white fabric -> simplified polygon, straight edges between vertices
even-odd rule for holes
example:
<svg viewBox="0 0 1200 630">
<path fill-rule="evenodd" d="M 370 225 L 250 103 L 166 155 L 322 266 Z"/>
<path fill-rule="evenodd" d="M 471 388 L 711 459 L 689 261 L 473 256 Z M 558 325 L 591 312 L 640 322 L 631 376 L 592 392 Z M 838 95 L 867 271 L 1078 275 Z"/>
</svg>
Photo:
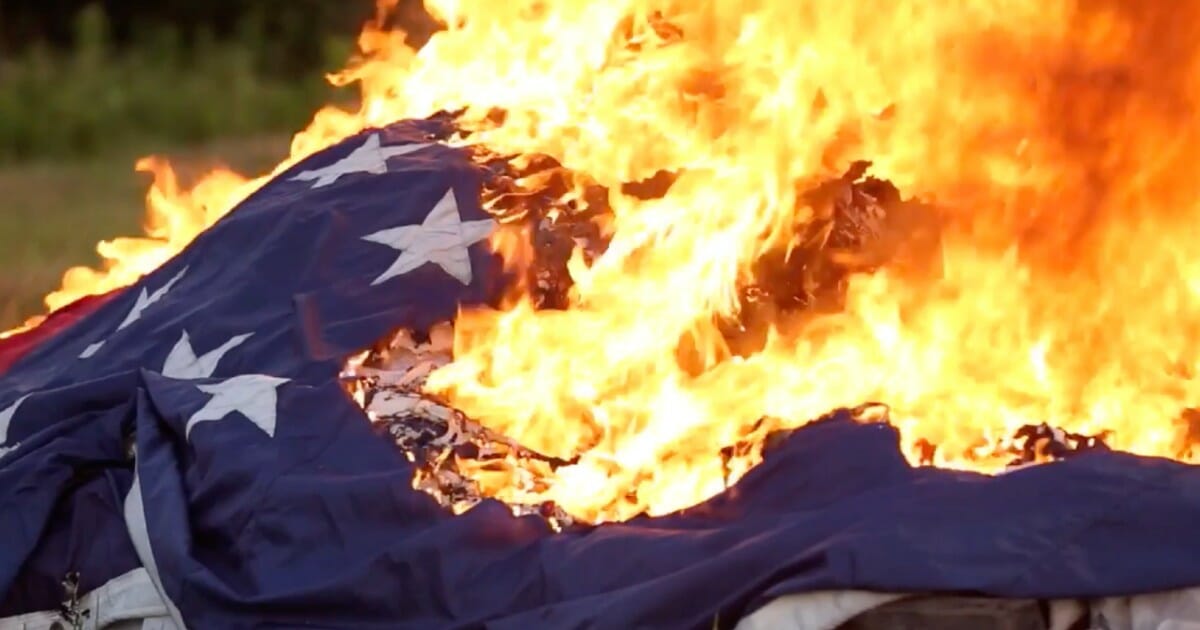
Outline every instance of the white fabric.
<svg viewBox="0 0 1200 630">
<path fill-rule="evenodd" d="M 1200 587 L 1128 597 L 1107 598 L 1091 604 L 1091 628 L 1098 630 L 1200 630 Z"/>
<path fill-rule="evenodd" d="M 1200 630 L 1200 587 L 1135 596 L 1110 598 L 1088 602 L 1073 600 L 1051 601 L 1049 625 L 1050 630 L 1066 630 L 1086 616 L 1088 630 Z M 740 621 L 735 630 L 832 630 L 863 612 L 909 595 L 858 591 L 828 591 L 785 596 L 772 601 Z"/>
<path fill-rule="evenodd" d="M 1089 619 L 1088 630 L 1200 630 L 1200 587 L 1128 597 L 1118 597 L 1088 602 L 1073 600 L 1051 601 L 1049 630 L 1067 630 L 1086 615 Z M 82 597 L 80 609 L 91 611 L 83 626 L 83 630 L 186 630 L 186 626 L 172 619 L 180 613 L 162 597 L 149 571 L 141 567 L 114 579 Z M 735 630 L 833 630 L 863 612 L 910 595 L 847 590 L 805 593 L 779 597 L 738 622 Z M 51 630 L 68 628 L 57 611 L 38 611 L 0 620 L 0 630 Z M 127 508 L 140 507 L 140 489 Z"/>
<path fill-rule="evenodd" d="M 792 628 L 807 630 L 831 630 L 864 612 L 905 596 L 901 594 L 860 591 L 822 591 L 783 596 L 768 603 L 740 621 L 734 630 L 774 630 Z"/>
<path fill-rule="evenodd" d="M 186 630 L 186 625 L 179 610 L 164 592 L 148 534 L 148 529 L 140 485 L 140 473 L 136 468 L 130 491 L 128 492 L 124 506 L 124 516 L 131 541 L 138 556 L 157 595 L 177 630 Z"/>
<path fill-rule="evenodd" d="M 314 181 L 312 188 L 324 187 L 333 184 L 344 175 L 355 173 L 368 173 L 378 175 L 388 172 L 387 159 L 402 156 L 433 145 L 429 143 L 383 146 L 379 134 L 374 132 L 364 143 L 349 154 L 331 165 L 316 169 L 304 171 L 289 179 L 293 181 Z"/>
<path fill-rule="evenodd" d="M 176 379 L 203 379 L 212 377 L 222 358 L 230 351 L 236 348 L 253 336 L 253 332 L 234 336 L 218 347 L 206 353 L 198 355 L 192 345 L 188 332 L 184 330 L 179 340 L 170 352 L 161 371 L 161 375 Z"/>
<path fill-rule="evenodd" d="M 199 423 L 222 421 L 230 417 L 233 412 L 238 412 L 269 436 L 274 437 L 278 416 L 278 398 L 277 389 L 287 383 L 290 379 L 260 374 L 241 374 L 217 383 L 193 385 L 201 392 L 212 395 L 205 405 L 191 415 L 185 426 L 185 437 L 190 440 L 190 434 Z"/>
<path fill-rule="evenodd" d="M 83 625 L 84 630 L 179 630 L 171 619 L 167 608 L 145 569 L 139 568 L 113 579 L 80 598 L 80 609 L 91 611 Z M 66 630 L 70 628 L 56 611 L 39 611 L 18 616 L 0 619 L 0 630 L 50 630 L 57 627 Z"/>
<path fill-rule="evenodd" d="M 0 411 L 0 459 L 9 452 L 16 450 L 19 444 L 8 445 L 8 437 L 7 437 L 10 425 L 18 409 L 30 395 L 26 395 L 19 398 L 6 408 Z"/>
<path fill-rule="evenodd" d="M 454 190 L 452 186 L 435 205 L 420 225 L 405 225 L 386 229 L 364 236 L 363 240 L 384 245 L 401 252 L 393 264 L 370 284 L 374 286 L 394 277 L 408 273 L 428 263 L 434 263 L 465 286 L 471 283 L 473 273 L 469 253 L 469 246 L 488 237 L 499 224 L 493 219 L 462 221 Z"/>
<path fill-rule="evenodd" d="M 144 286 L 139 294 L 134 305 L 117 329 L 118 331 L 126 328 L 140 319 L 144 311 L 167 295 L 172 288 L 183 278 L 189 268 L 185 267 L 163 286 L 151 293 Z M 81 352 L 78 359 L 88 359 L 96 355 L 104 346 L 107 341 L 101 340 L 90 345 Z"/>
<path fill-rule="evenodd" d="M 1077 600 L 1051 600 L 1049 608 L 1048 630 L 1070 630 L 1076 627 L 1077 622 L 1088 614 L 1088 609 L 1085 602 Z"/>
</svg>

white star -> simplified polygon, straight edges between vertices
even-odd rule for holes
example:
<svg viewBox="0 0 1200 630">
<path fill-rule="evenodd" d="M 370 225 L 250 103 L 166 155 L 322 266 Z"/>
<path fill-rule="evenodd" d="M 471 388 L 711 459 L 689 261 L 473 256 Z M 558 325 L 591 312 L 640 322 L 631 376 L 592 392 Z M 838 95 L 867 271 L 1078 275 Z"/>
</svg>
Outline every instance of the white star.
<svg viewBox="0 0 1200 630">
<path fill-rule="evenodd" d="M 178 379 L 197 379 L 211 377 L 224 355 L 244 342 L 251 337 L 253 333 L 238 335 L 233 337 L 217 348 L 198 357 L 191 344 L 189 335 L 185 329 L 178 341 L 169 354 L 165 362 L 161 373 L 165 376 Z"/>
<path fill-rule="evenodd" d="M 164 285 L 152 293 L 148 293 L 147 289 L 143 287 L 132 309 L 120 325 L 117 330 L 122 330 L 135 322 L 141 318 L 143 312 L 150 306 L 162 299 L 187 272 L 188 268 L 185 267 Z"/>
<path fill-rule="evenodd" d="M 488 237 L 498 224 L 490 219 L 462 222 L 454 192 L 452 188 L 447 191 L 420 225 L 408 225 L 384 230 L 365 236 L 363 240 L 383 244 L 403 252 L 397 260 L 382 274 L 372 282 L 372 287 L 393 277 L 409 272 L 429 262 L 434 263 L 465 285 L 472 281 L 472 269 L 468 252 L 469 246 Z"/>
<path fill-rule="evenodd" d="M 151 293 L 143 286 L 132 308 L 116 330 L 120 331 L 139 320 L 146 309 L 163 298 L 186 273 L 189 269 L 185 267 L 165 284 L 158 289 Z M 105 345 L 106 341 L 102 340 L 88 346 L 79 356 L 80 359 L 87 359 L 94 355 Z"/>
<path fill-rule="evenodd" d="M 185 429 L 185 437 L 189 437 L 193 428 L 201 422 L 222 420 L 235 411 L 240 413 L 266 433 L 270 438 L 274 436 L 277 413 L 277 388 L 289 381 L 289 379 L 257 374 L 235 376 L 220 383 L 195 385 L 199 390 L 214 396 L 205 405 L 188 419 Z"/>
<path fill-rule="evenodd" d="M 404 155 L 431 146 L 433 143 L 423 143 L 382 147 L 379 134 L 375 133 L 370 135 L 362 145 L 345 157 L 326 167 L 303 171 L 289 180 L 311 181 L 316 180 L 312 188 L 324 187 L 334 183 L 343 175 L 361 172 L 365 172 L 377 175 L 387 173 L 387 159 Z"/>
<path fill-rule="evenodd" d="M 9 452 L 17 448 L 20 444 L 14 444 L 11 446 L 6 446 L 8 442 L 8 433 L 11 422 L 17 410 L 28 397 L 27 395 L 20 398 L 4 410 L 0 410 L 0 459 Z"/>
</svg>

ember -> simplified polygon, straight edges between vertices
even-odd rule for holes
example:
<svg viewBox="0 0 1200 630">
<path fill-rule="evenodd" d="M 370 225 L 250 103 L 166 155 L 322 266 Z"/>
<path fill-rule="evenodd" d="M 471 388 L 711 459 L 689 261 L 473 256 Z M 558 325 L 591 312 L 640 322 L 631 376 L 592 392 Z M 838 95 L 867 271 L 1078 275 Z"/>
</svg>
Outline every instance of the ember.
<svg viewBox="0 0 1200 630">
<path fill-rule="evenodd" d="M 453 321 L 450 361 L 398 386 L 372 381 L 373 404 L 413 418 L 405 427 L 428 437 L 405 442 L 430 475 L 448 469 L 477 484 L 451 503 L 482 494 L 527 507 L 549 503 L 583 521 L 609 520 L 681 509 L 719 491 L 757 463 L 767 436 L 864 401 L 885 401 L 911 462 L 997 472 L 1012 463 L 1066 456 L 1100 436 L 1109 447 L 1188 460 L 1197 458 L 1200 352 L 1200 264 L 1190 231 L 1200 217 L 1193 170 L 1200 155 L 1198 2 L 1170 3 L 981 0 L 963 3 L 754 0 L 747 2 L 426 2 L 443 29 L 416 51 L 388 24 L 397 2 L 385 0 L 360 39 L 360 56 L 333 80 L 363 86 L 361 109 L 322 109 L 275 172 L 361 129 L 437 113 L 458 128 L 444 142 L 467 149 L 491 175 L 483 199 L 504 225 L 488 243 L 520 281 L 492 307 L 465 309 Z M 220 171 L 187 190 L 161 161 L 146 161 L 156 177 L 150 196 L 149 238 L 103 243 L 103 270 L 71 269 L 47 306 L 126 285 L 167 259 L 263 181 Z M 456 436 L 465 434 L 480 450 L 463 452 Z M 380 354 L 370 369 L 392 371 Z"/>
</svg>

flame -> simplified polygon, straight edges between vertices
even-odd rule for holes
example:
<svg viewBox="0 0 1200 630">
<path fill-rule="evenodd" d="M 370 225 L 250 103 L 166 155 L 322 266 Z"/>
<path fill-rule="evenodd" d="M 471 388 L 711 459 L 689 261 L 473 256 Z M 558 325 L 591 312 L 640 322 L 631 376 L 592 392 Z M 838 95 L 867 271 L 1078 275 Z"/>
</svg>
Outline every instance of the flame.
<svg viewBox="0 0 1200 630">
<path fill-rule="evenodd" d="M 539 312 L 526 296 L 514 295 L 502 310 L 464 310 L 455 323 L 454 362 L 430 375 L 428 389 L 489 426 L 548 456 L 578 457 L 541 496 L 582 517 L 601 521 L 668 512 L 703 500 L 754 463 L 766 431 L 790 427 L 838 406 L 886 400 L 913 462 L 935 443 L 934 463 L 990 471 L 1003 464 L 992 455 L 1023 424 L 1046 422 L 1080 433 L 1110 432 L 1111 446 L 1191 461 L 1200 368 L 1200 262 L 1189 231 L 1200 217 L 1197 189 L 1200 2 L 1183 1 L 1160 7 L 1121 0 L 965 0 L 961 2 L 791 0 L 427 1 L 427 8 L 445 27 L 417 50 L 406 46 L 404 32 L 383 27 L 397 3 L 391 0 L 361 33 L 359 58 L 330 80 L 362 85 L 362 104 L 354 111 L 325 108 L 297 138 L 281 168 L 366 126 L 462 108 L 476 140 L 504 152 L 547 155 L 613 191 L 662 171 L 680 174 L 663 197 L 648 200 L 612 193 L 611 245 L 596 261 L 573 258 L 571 308 Z M 718 325 L 738 310 L 737 287 L 763 253 L 787 245 L 814 210 L 796 200 L 795 186 L 838 175 L 855 159 L 873 160 L 873 172 L 938 207 L 943 249 L 933 278 L 887 268 L 851 278 L 844 310 L 828 315 L 775 318 L 758 347 L 734 352 Z M 146 238 L 101 242 L 102 270 L 72 269 L 46 303 L 52 310 L 79 296 L 126 284 L 171 256 L 264 180 L 220 171 L 182 191 L 163 162 L 147 161 L 155 174 Z M 509 491 L 495 471 L 479 472 L 500 499 Z M 515 261 L 520 248 L 499 238 L 492 244 Z M 720 451 L 749 443 L 731 462 Z"/>
</svg>

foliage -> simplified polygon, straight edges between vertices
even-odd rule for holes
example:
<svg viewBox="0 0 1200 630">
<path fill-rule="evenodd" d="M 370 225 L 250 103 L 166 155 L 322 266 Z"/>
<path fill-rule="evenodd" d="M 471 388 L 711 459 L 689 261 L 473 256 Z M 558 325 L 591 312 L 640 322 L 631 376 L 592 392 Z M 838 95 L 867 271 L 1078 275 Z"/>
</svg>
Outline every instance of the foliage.
<svg viewBox="0 0 1200 630">
<path fill-rule="evenodd" d="M 36 43 L 0 61 L 0 162 L 97 155 L 116 147 L 144 146 L 153 148 L 197 143 L 221 136 L 290 131 L 303 127 L 318 106 L 340 96 L 324 81 L 323 72 L 339 67 L 352 51 L 353 33 L 329 34 L 310 44 L 319 50 L 322 67 L 286 79 L 270 70 L 278 53 L 262 20 L 244 19 L 235 36 L 219 40 L 201 29 L 186 39 L 178 27 L 162 23 L 140 30 L 137 38 L 119 47 L 114 44 L 111 26 L 103 10 L 96 4 L 75 15 L 73 47 L 63 50 Z"/>
</svg>

